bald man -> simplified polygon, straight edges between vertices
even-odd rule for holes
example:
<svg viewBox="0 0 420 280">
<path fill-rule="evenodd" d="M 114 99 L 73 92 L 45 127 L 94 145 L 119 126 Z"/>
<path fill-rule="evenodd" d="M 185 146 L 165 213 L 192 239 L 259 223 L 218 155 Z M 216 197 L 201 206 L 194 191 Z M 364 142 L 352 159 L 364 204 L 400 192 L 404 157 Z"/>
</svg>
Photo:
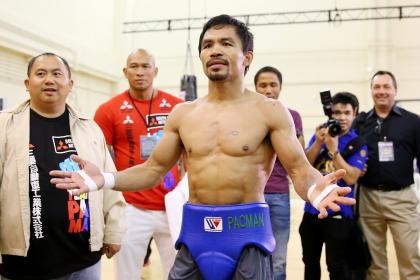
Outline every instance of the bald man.
<svg viewBox="0 0 420 280">
<path fill-rule="evenodd" d="M 153 87 L 153 82 L 158 72 L 154 57 L 147 50 L 139 49 L 132 52 L 128 57 L 123 72 L 129 83 L 129 89 L 116 96 L 99 107 L 94 118 L 101 128 L 105 136 L 108 147 L 113 150 L 117 169 L 122 170 L 144 162 L 148 157 L 159 140 L 168 116 L 176 104 L 182 102 L 182 100 Z M 150 238 L 154 238 L 160 255 L 166 277 L 175 259 L 175 252 L 169 230 L 164 203 L 164 195 L 177 185 L 180 176 L 178 168 L 174 166 L 160 182 L 151 189 L 145 191 L 131 192 L 124 192 L 123 194 L 128 204 L 126 211 L 128 230 L 122 241 L 122 248 L 116 259 L 116 268 L 117 279 L 140 279 L 142 272 L 142 268 Z"/>
</svg>

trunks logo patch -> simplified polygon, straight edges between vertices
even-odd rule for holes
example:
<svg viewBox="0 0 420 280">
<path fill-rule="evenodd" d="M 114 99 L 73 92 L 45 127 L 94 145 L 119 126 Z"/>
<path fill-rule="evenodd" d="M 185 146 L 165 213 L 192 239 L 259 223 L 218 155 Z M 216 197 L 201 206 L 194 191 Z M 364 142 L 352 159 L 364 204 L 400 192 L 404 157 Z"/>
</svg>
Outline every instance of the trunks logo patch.
<svg viewBox="0 0 420 280">
<path fill-rule="evenodd" d="M 223 221 L 221 217 L 204 217 L 204 230 L 207 232 L 222 232 L 223 230 Z"/>
<path fill-rule="evenodd" d="M 233 230 L 248 229 L 257 228 L 261 228 L 265 226 L 264 223 L 264 213 L 262 212 L 256 212 L 258 213 L 253 213 L 245 214 L 234 216 L 228 216 L 228 229 L 229 231 Z"/>
<path fill-rule="evenodd" d="M 66 135 L 64 136 L 52 136 L 52 138 L 54 149 L 57 154 L 62 154 L 67 153 L 76 152 L 73 141 L 71 137 L 71 135 Z"/>
<path fill-rule="evenodd" d="M 167 117 L 168 119 L 168 114 L 150 114 L 152 115 L 147 115 L 147 119 L 148 127 L 151 128 L 163 128 L 166 123 Z"/>
</svg>

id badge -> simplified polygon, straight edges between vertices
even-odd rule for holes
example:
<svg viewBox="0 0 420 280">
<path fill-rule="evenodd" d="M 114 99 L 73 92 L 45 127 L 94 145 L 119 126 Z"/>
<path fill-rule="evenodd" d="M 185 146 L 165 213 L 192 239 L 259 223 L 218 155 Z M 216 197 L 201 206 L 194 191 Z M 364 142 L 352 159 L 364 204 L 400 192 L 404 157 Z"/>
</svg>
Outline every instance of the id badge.
<svg viewBox="0 0 420 280">
<path fill-rule="evenodd" d="M 385 141 L 382 141 L 378 142 L 379 161 L 382 162 L 387 162 L 394 161 L 394 155 L 393 142 L 389 141 L 383 142 Z"/>
<path fill-rule="evenodd" d="M 141 160 L 147 160 L 148 158 L 151 154 L 155 146 L 157 145 L 158 141 L 157 137 L 155 135 L 149 136 L 141 135 L 140 138 L 141 145 L 140 156 Z"/>
</svg>

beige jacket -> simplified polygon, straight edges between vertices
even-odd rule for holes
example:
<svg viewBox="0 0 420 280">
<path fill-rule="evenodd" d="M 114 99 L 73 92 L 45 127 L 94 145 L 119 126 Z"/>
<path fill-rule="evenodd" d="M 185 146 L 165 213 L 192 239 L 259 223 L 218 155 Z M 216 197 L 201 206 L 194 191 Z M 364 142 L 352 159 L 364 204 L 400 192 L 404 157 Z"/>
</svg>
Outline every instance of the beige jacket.
<svg viewBox="0 0 420 280">
<path fill-rule="evenodd" d="M 0 113 L 0 253 L 21 256 L 26 256 L 30 243 L 30 212 L 29 187 L 29 173 L 28 169 L 29 159 L 28 149 L 29 145 L 29 119 L 30 114 L 29 100 L 16 108 Z M 90 215 L 90 226 L 91 232 L 90 247 L 93 252 L 101 249 L 103 243 L 114 244 L 120 244 L 122 236 L 125 231 L 125 225 L 123 213 L 125 202 L 120 192 L 108 190 L 89 193 Z M 78 113 L 67 105 L 69 111 L 70 127 L 72 138 L 79 156 L 95 164 L 104 171 L 110 172 L 115 171 L 115 166 L 110 156 L 101 130 L 93 121 Z"/>
</svg>

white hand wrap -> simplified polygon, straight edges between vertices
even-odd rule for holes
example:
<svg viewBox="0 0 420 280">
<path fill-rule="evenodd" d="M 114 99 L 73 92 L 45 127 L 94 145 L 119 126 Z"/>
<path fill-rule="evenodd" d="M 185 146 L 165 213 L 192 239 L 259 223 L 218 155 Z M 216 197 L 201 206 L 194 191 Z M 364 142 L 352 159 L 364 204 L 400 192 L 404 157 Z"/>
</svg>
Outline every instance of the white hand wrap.
<svg viewBox="0 0 420 280">
<path fill-rule="evenodd" d="M 78 170 L 77 173 L 84 179 L 84 183 L 88 186 L 89 190 L 89 192 L 96 191 L 98 190 L 98 188 L 96 184 L 90 176 L 83 170 Z"/>
<path fill-rule="evenodd" d="M 308 190 L 307 197 L 309 201 L 311 201 L 310 198 L 316 186 L 316 184 L 314 184 L 310 186 Z"/>
<path fill-rule="evenodd" d="M 316 184 L 313 184 L 308 190 L 308 196 L 307 194 L 308 199 L 314 207 L 318 210 L 319 203 L 333 191 L 334 189 L 339 188 L 339 186 L 335 184 L 328 185 L 328 186 L 324 188 L 321 192 L 315 199 L 311 199 L 311 196 L 316 186 Z"/>
<path fill-rule="evenodd" d="M 102 173 L 102 174 L 104 178 L 104 184 L 103 188 L 106 189 L 113 189 L 115 186 L 115 177 L 113 173 Z"/>
</svg>

